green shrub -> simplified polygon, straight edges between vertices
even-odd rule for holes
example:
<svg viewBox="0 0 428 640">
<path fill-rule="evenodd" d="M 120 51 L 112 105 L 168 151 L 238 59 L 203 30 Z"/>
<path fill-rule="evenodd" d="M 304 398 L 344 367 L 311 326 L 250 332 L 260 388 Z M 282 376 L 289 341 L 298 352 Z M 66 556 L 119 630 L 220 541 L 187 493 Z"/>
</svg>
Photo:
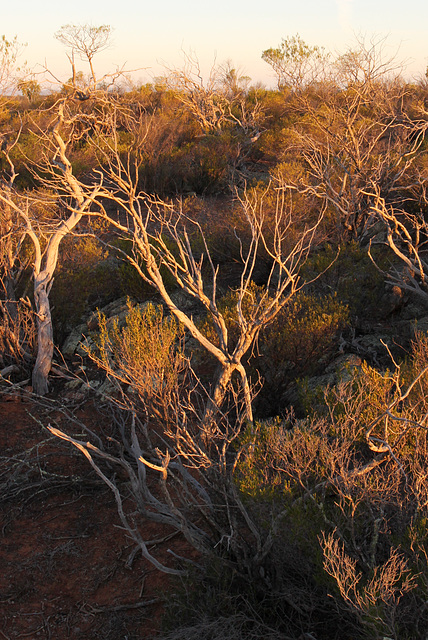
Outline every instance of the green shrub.
<svg viewBox="0 0 428 640">
<path fill-rule="evenodd" d="M 128 312 L 123 323 L 119 324 L 118 318 L 112 322 L 100 314 L 100 332 L 97 340 L 98 350 L 90 352 L 91 357 L 107 374 L 110 378 L 118 383 L 127 385 L 127 392 L 139 401 L 139 406 L 147 416 L 157 415 L 165 432 L 170 421 L 174 421 L 175 402 L 180 393 L 180 389 L 184 382 L 184 373 L 187 367 L 187 361 L 183 354 L 183 331 L 173 317 L 164 317 L 162 307 L 148 303 L 144 306 L 134 306 L 128 301 Z"/>
<path fill-rule="evenodd" d="M 142 300 L 156 293 L 155 289 L 144 280 L 139 274 L 135 267 L 127 260 L 127 256 L 134 258 L 132 240 L 120 238 L 112 242 L 112 252 L 116 250 L 120 261 L 117 266 L 117 272 L 120 284 L 121 295 L 127 295 L 137 300 Z M 175 278 L 165 266 L 161 266 L 160 271 L 166 288 L 170 291 L 176 288 L 177 284 Z M 161 238 L 172 252 L 177 249 L 174 244 L 166 237 Z M 141 257 L 137 256 L 136 259 L 144 274 L 146 271 L 146 267 Z"/>
<path fill-rule="evenodd" d="M 349 319 L 349 313 L 347 305 L 341 302 L 335 294 L 320 297 L 302 292 L 290 301 L 290 303 L 261 334 L 259 346 L 265 365 L 266 372 L 288 364 L 289 363 L 299 376 L 315 372 L 325 364 L 334 349 L 337 332 L 345 327 Z"/>
<path fill-rule="evenodd" d="M 339 301 L 347 305 L 351 316 L 357 315 L 361 318 L 372 318 L 378 316 L 379 308 L 379 299 L 384 291 L 384 277 L 372 263 L 365 249 L 355 242 L 351 242 L 336 248 L 330 245 L 325 245 L 322 250 L 314 252 L 302 269 L 302 278 L 307 281 L 317 278 L 312 287 L 322 295 L 335 293 Z M 377 263 L 386 270 L 388 269 L 388 256 L 380 250 L 376 256 Z"/>
<path fill-rule="evenodd" d="M 366 365 L 353 371 L 350 378 L 325 391 L 325 411 L 297 421 L 291 414 L 284 422 L 277 419 L 253 424 L 241 438 L 242 452 L 235 476 L 238 487 L 253 518 L 267 530 L 275 530 L 276 538 L 269 560 L 274 563 L 278 590 L 290 580 L 288 559 L 291 553 L 297 558 L 303 578 L 305 567 L 310 566 L 313 580 L 312 600 L 328 596 L 334 600 L 340 624 L 354 630 L 337 637 L 423 639 L 428 622 L 425 603 L 428 585 L 428 539 L 425 524 L 427 517 L 428 493 L 425 480 L 428 460 L 427 433 L 424 425 L 427 409 L 421 393 L 428 382 L 427 372 L 417 380 L 428 342 L 426 336 L 415 343 L 412 358 L 405 371 L 379 373 Z M 325 622 L 318 627 L 317 637 L 329 638 Z M 312 622 L 316 621 L 320 601 L 314 606 Z"/>
<path fill-rule="evenodd" d="M 346 327 L 349 320 L 348 307 L 333 294 L 321 297 L 301 291 L 281 312 L 269 326 L 264 329 L 260 336 L 257 347 L 257 353 L 252 364 L 263 378 L 263 386 L 257 399 L 257 410 L 259 415 L 274 415 L 285 410 L 283 395 L 289 384 L 298 378 L 315 375 L 324 369 L 336 352 L 338 334 Z"/>
<path fill-rule="evenodd" d="M 91 309 L 103 305 L 112 300 L 121 296 L 121 285 L 117 272 L 117 263 L 109 258 L 107 253 L 96 239 L 90 237 L 84 238 L 78 238 L 66 236 L 61 244 L 59 261 L 51 293 L 52 315 L 55 331 L 55 339 L 60 345 L 73 327 L 81 322 L 84 315 Z"/>
</svg>

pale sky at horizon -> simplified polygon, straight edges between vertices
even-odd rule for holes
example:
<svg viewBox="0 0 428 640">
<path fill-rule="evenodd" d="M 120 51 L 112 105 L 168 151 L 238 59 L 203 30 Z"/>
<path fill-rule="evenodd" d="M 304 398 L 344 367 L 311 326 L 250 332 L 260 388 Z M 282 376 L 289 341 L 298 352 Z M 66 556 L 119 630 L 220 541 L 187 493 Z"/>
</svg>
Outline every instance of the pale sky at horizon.
<svg viewBox="0 0 428 640">
<path fill-rule="evenodd" d="M 99 73 L 104 73 L 126 63 L 127 69 L 142 69 L 134 75 L 136 80 L 146 81 L 165 72 L 163 63 L 169 67 L 179 67 L 183 65 L 182 51 L 195 51 L 203 69 L 208 70 L 214 61 L 221 63 L 228 59 L 254 80 L 273 85 L 273 73 L 268 65 L 261 60 L 262 50 L 279 45 L 282 38 L 298 34 L 310 45 L 320 45 L 331 51 L 343 52 L 355 43 L 356 35 L 384 37 L 391 52 L 398 51 L 398 59 L 407 61 L 407 77 L 421 77 L 428 65 L 428 0 L 409 0 L 405 3 L 394 0 L 268 0 L 264 2 L 252 0 L 222 0 L 206 3 L 201 0 L 152 0 L 148 2 L 133 0 L 74 0 L 68 4 L 57 0 L 15 0 L 14 4 L 2 0 L 3 7 L 0 34 L 12 39 L 15 34 L 21 43 L 27 43 L 22 56 L 31 66 L 44 63 L 63 80 L 70 76 L 64 47 L 54 39 L 54 33 L 66 23 L 99 25 L 106 24 L 113 26 L 112 46 L 95 60 Z"/>
</svg>

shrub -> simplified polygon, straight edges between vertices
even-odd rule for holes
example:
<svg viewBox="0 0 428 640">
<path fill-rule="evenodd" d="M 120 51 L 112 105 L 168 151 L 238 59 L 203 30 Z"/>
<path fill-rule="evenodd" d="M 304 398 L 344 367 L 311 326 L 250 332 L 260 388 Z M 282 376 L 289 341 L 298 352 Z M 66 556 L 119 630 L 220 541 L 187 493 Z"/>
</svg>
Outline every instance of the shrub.
<svg viewBox="0 0 428 640">
<path fill-rule="evenodd" d="M 330 245 L 325 245 L 322 249 L 311 256 L 302 270 L 302 277 L 306 280 L 310 281 L 317 277 L 314 287 L 322 295 L 336 293 L 338 300 L 349 307 L 349 312 L 351 316 L 357 315 L 361 318 L 370 318 L 377 317 L 379 310 L 379 300 L 384 290 L 384 277 L 371 261 L 365 249 L 355 242 L 349 242 L 336 248 Z M 377 262 L 387 271 L 388 255 L 380 253 L 376 258 Z"/>
<path fill-rule="evenodd" d="M 335 348 L 337 333 L 347 325 L 349 318 L 349 313 L 347 305 L 340 301 L 336 295 L 332 294 L 321 297 L 311 294 L 300 292 L 291 302 L 262 333 L 259 341 L 260 361 L 260 368 L 265 378 L 269 381 L 273 381 L 282 375 L 281 369 L 292 370 L 294 377 L 316 373 L 320 368 L 324 367 Z"/>
<path fill-rule="evenodd" d="M 100 315 L 100 330 L 97 353 L 91 352 L 91 357 L 119 386 L 126 385 L 127 391 L 133 398 L 138 400 L 138 410 L 147 416 L 157 416 L 165 430 L 174 419 L 171 411 L 177 400 L 177 391 L 184 382 L 187 363 L 182 350 L 183 332 L 173 317 L 164 317 L 162 307 L 147 303 L 144 307 L 134 306 L 128 301 L 128 311 L 122 327 L 117 319 L 112 323 Z"/>
<path fill-rule="evenodd" d="M 33 357 L 35 357 L 37 332 L 34 318 L 34 314 L 29 300 L 20 298 L 18 301 L 0 300 L 0 370 L 13 365 L 23 369 L 28 373 Z"/>
<path fill-rule="evenodd" d="M 425 359 L 428 341 L 427 336 L 419 336 L 413 347 L 412 358 L 399 369 L 381 373 L 366 365 L 350 373 L 349 379 L 325 390 L 324 407 L 307 418 L 265 421 L 251 426 L 241 438 L 245 451 L 237 468 L 236 481 L 250 512 L 266 527 L 275 529 L 276 539 L 270 560 L 274 565 L 278 591 L 289 580 L 287 554 L 294 553 L 303 567 L 310 565 L 315 584 L 311 596 L 334 598 L 339 621 L 354 631 L 339 637 L 424 639 L 428 621 L 425 605 L 428 583 L 428 545 L 426 532 L 427 510 L 426 466 L 428 462 L 427 434 L 425 424 L 427 409 L 425 388 L 428 383 Z M 326 621 L 318 626 L 316 637 L 328 637 Z M 313 625 L 321 604 L 319 600 L 313 613 Z"/>
<path fill-rule="evenodd" d="M 133 250 L 133 244 L 131 240 L 121 238 L 111 242 L 111 249 L 112 253 L 117 252 L 120 262 L 116 265 L 120 286 L 121 296 L 126 295 L 137 300 L 143 300 L 149 296 L 153 296 L 155 289 L 148 284 L 138 273 L 134 266 L 127 261 L 125 256 L 132 256 L 134 259 Z M 161 272 L 165 283 L 169 290 L 173 290 L 177 286 L 176 281 L 165 266 L 161 266 Z M 146 273 L 146 267 L 142 260 L 137 257 L 136 259 L 142 271 Z M 174 247 L 168 238 L 162 237 L 162 239 L 172 251 Z"/>
<path fill-rule="evenodd" d="M 85 313 L 91 308 L 102 305 L 121 295 L 120 283 L 117 272 L 117 264 L 108 259 L 108 255 L 98 241 L 91 237 L 77 238 L 68 236 L 63 240 L 60 250 L 60 258 L 54 283 L 51 293 L 52 311 L 56 339 L 60 344 L 75 325 L 80 323 Z"/>
</svg>

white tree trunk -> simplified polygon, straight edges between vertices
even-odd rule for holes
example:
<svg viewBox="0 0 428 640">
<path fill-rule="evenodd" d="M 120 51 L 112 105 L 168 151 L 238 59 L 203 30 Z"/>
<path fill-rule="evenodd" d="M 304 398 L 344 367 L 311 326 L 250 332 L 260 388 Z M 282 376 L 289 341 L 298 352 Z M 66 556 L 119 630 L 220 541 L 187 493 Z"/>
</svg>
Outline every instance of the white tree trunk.
<svg viewBox="0 0 428 640">
<path fill-rule="evenodd" d="M 43 396 L 48 392 L 48 377 L 52 363 L 54 346 L 53 343 L 53 332 L 49 299 L 49 292 L 46 285 L 46 280 L 40 282 L 36 278 L 34 289 L 34 295 L 36 311 L 36 319 L 38 334 L 38 346 L 36 362 L 32 374 L 32 384 L 34 393 Z"/>
<path fill-rule="evenodd" d="M 233 373 L 238 370 L 241 377 L 242 390 L 244 394 L 245 412 L 245 417 L 249 422 L 253 422 L 252 403 L 251 391 L 244 368 L 241 364 L 233 363 L 227 363 L 223 361 L 220 364 L 218 373 L 205 411 L 204 420 L 205 426 L 209 428 L 211 423 L 215 418 L 219 410 L 223 405 L 232 380 Z"/>
</svg>

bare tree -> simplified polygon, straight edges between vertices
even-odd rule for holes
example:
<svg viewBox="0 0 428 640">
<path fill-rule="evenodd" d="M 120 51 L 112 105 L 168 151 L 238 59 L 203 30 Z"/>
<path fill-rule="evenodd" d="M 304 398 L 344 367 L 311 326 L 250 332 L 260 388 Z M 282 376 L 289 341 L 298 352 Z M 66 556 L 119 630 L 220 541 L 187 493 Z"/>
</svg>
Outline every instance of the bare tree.
<svg viewBox="0 0 428 640">
<path fill-rule="evenodd" d="M 63 26 L 55 35 L 56 39 L 66 46 L 71 51 L 68 55 L 72 69 L 72 85 L 75 86 L 76 71 L 75 66 L 75 55 L 77 54 L 81 60 L 85 61 L 89 64 L 91 79 L 91 89 L 96 90 L 98 82 L 93 64 L 93 60 L 96 55 L 110 46 L 112 28 L 108 25 L 93 26 L 88 24 L 82 25 L 68 24 Z"/>
<path fill-rule="evenodd" d="M 99 27 L 66 25 L 58 33 L 56 37 L 71 49 L 70 60 L 72 67 L 72 94 L 57 101 L 51 108 L 52 120 L 45 130 L 33 121 L 33 128 L 41 147 L 41 156 L 27 167 L 44 191 L 56 194 L 48 198 L 49 205 L 56 207 L 57 218 L 46 223 L 33 212 L 45 200 L 40 191 L 22 195 L 15 186 L 16 173 L 10 151 L 19 142 L 19 135 L 12 145 L 5 140 L 2 148 L 7 164 L 7 176 L 0 188 L 0 200 L 3 204 L 3 220 L 7 234 L 5 238 L 9 243 L 5 258 L 8 269 L 2 281 L 7 289 L 11 287 L 12 252 L 11 247 L 12 232 L 11 221 L 13 216 L 18 228 L 13 230 L 16 235 L 21 229 L 21 237 L 17 244 L 18 248 L 25 237 L 31 241 L 34 254 L 33 278 L 35 314 L 37 329 L 37 356 L 32 375 L 33 392 L 43 396 L 48 390 L 48 377 L 51 367 L 54 348 L 52 323 L 49 296 L 58 259 L 59 247 L 64 237 L 74 231 L 82 218 L 89 210 L 99 187 L 84 190 L 74 175 L 70 155 L 74 144 L 88 133 L 91 127 L 90 117 L 84 122 L 80 117 L 78 104 L 90 97 L 78 90 L 74 60 L 75 53 L 88 61 L 91 72 L 93 91 L 98 87 L 93 64 L 93 57 L 108 46 L 111 28 L 105 25 Z M 16 60 L 16 41 L 9 43 L 3 38 L 2 52 L 6 78 L 8 69 Z M 16 252 L 12 259 L 16 260 Z"/>
<path fill-rule="evenodd" d="M 177 98 L 194 117 L 205 134 L 219 132 L 228 127 L 234 128 L 245 135 L 249 143 L 253 143 L 261 136 L 263 114 L 261 106 L 257 100 L 252 105 L 247 102 L 245 89 L 250 79 L 240 75 L 228 62 L 223 65 L 213 65 L 206 81 L 203 76 L 198 59 L 194 54 L 185 54 L 185 66 L 181 69 L 170 69 L 167 81 Z"/>
<path fill-rule="evenodd" d="M 29 300 L 18 299 L 17 290 L 24 276 L 29 260 L 28 256 L 24 255 L 23 247 L 26 236 L 25 225 L 7 201 L 0 204 L 0 312 L 2 320 L 0 331 L 0 365 L 3 374 L 14 369 L 26 359 L 26 366 L 32 358 L 32 351 L 34 344 L 34 324 Z M 19 85 L 17 64 L 21 47 L 15 38 L 8 40 L 3 35 L 0 40 L 0 99 L 3 106 L 7 105 Z M 13 164 L 10 159 L 10 154 L 19 141 L 20 132 L 5 129 L 0 134 L 0 153 L 4 160 L 4 170 L 1 179 L 1 190 L 10 197 L 16 175 Z"/>
<path fill-rule="evenodd" d="M 248 240 L 241 242 L 242 271 L 237 292 L 235 342 L 231 341 L 225 319 L 217 305 L 218 268 L 213 261 L 205 238 L 197 222 L 188 217 L 179 205 L 166 203 L 138 191 L 139 173 L 144 136 L 131 114 L 127 113 L 127 130 L 134 132 L 134 143 L 125 159 L 119 149 L 116 129 L 105 131 L 102 144 L 97 147 L 103 158 L 103 187 L 99 186 L 99 197 L 104 217 L 122 234 L 132 240 L 135 252 L 128 258 L 143 279 L 157 290 L 169 310 L 201 346 L 215 358 L 219 366 L 219 372 L 214 382 L 208 414 L 221 407 L 235 371 L 240 378 L 245 400 L 247 418 L 252 421 L 251 394 L 244 363 L 244 359 L 262 329 L 271 322 L 301 286 L 298 273 L 312 246 L 322 215 L 312 224 L 302 225 L 293 214 L 292 200 L 287 199 L 282 191 L 277 191 L 273 214 L 269 216 L 268 194 L 273 194 L 269 186 L 260 198 L 247 192 L 236 197 L 248 230 Z M 162 271 L 163 267 L 167 269 L 183 292 L 201 304 L 211 319 L 217 336 L 217 343 L 208 339 L 201 331 L 190 315 L 177 306 L 166 287 Z M 251 287 L 256 264 L 262 253 L 271 265 L 265 289 L 256 295 Z M 126 223 L 121 222 L 121 217 L 112 216 L 102 202 L 109 202 L 126 214 Z M 203 251 L 196 254 L 192 246 L 194 231 L 201 236 Z M 118 122 L 110 117 L 110 122 Z"/>
<path fill-rule="evenodd" d="M 50 130 L 40 135 L 40 139 L 45 142 L 45 153 L 39 164 L 31 167 L 36 176 L 39 169 L 44 175 L 43 182 L 46 187 L 55 187 L 61 190 L 61 185 L 65 186 L 68 200 L 62 203 L 68 215 L 63 219 L 59 218 L 53 223 L 44 224 L 32 212 L 32 207 L 40 201 L 40 195 L 36 194 L 26 196 L 19 193 L 14 187 L 15 171 L 9 152 L 5 151 L 10 168 L 10 181 L 0 189 L 0 200 L 8 210 L 13 211 L 24 230 L 24 235 L 31 240 L 34 252 L 33 275 L 35 313 L 37 326 L 37 357 L 32 376 L 33 391 L 41 396 L 48 392 L 48 376 L 51 368 L 54 346 L 49 296 L 58 259 L 59 246 L 63 238 L 73 231 L 92 204 L 97 188 L 91 190 L 84 195 L 74 175 L 71 163 L 68 157 L 68 148 L 76 131 L 71 127 L 72 134 L 70 138 L 70 127 L 73 123 L 73 116 L 69 120 L 65 107 L 66 102 L 63 98 L 54 107 L 54 120 Z"/>
<path fill-rule="evenodd" d="M 251 241 L 242 256 L 243 266 L 236 304 L 238 337 L 235 344 L 230 340 L 225 319 L 219 309 L 217 302 L 217 269 L 213 263 L 206 244 L 205 258 L 211 266 L 211 281 L 208 288 L 203 273 L 203 257 L 195 256 L 186 229 L 180 229 L 180 225 L 187 222 L 180 212 L 177 219 L 170 218 L 170 211 L 156 211 L 156 220 L 161 223 L 161 230 L 168 233 L 174 240 L 180 256 L 178 261 L 162 237 L 162 232 L 149 232 L 139 211 L 133 220 L 136 255 L 142 257 L 147 269 L 147 276 L 140 270 L 141 275 L 157 288 L 169 309 L 201 345 L 219 362 L 219 373 L 213 385 L 212 400 L 215 408 L 221 408 L 235 371 L 239 374 L 245 399 L 247 420 L 252 421 L 251 394 L 243 360 L 263 327 L 270 323 L 296 292 L 299 288 L 298 271 L 311 246 L 316 226 L 305 230 L 296 245 L 284 253 L 288 233 L 292 224 L 292 212 L 286 209 L 284 203 L 278 202 L 275 236 L 273 246 L 268 247 L 266 237 L 264 203 L 252 201 L 247 197 L 241 201 L 242 211 L 251 230 Z M 165 288 L 160 269 L 162 265 L 166 266 L 184 292 L 201 302 L 210 316 L 218 337 L 218 344 L 213 343 L 202 334 L 191 318 L 176 306 Z M 260 249 L 265 249 L 273 262 L 266 290 L 258 294 L 251 290 L 252 277 Z M 138 261 L 134 259 L 134 264 L 138 270 Z"/>
<path fill-rule="evenodd" d="M 403 207 L 406 202 L 413 201 L 418 180 L 414 172 L 414 167 L 423 151 L 423 140 L 428 125 L 426 119 L 407 107 L 413 91 L 399 76 L 400 67 L 393 58 L 383 56 L 383 41 L 367 43 L 361 41 L 351 50 L 331 61 L 323 81 L 313 84 L 309 89 L 296 93 L 290 107 L 298 113 L 296 124 L 290 133 L 288 150 L 284 154 L 284 162 L 296 160 L 305 167 L 296 178 L 288 172 L 286 167 L 278 179 L 288 188 L 293 188 L 305 196 L 320 199 L 336 217 L 338 237 L 360 239 L 370 237 L 370 231 L 377 219 L 372 210 L 375 200 L 370 194 L 374 184 L 381 197 L 394 206 Z M 306 60 L 305 49 L 302 54 Z"/>
<path fill-rule="evenodd" d="M 382 224 L 382 232 L 370 243 L 369 254 L 375 265 L 377 263 L 372 254 L 372 246 L 379 245 L 387 246 L 399 261 L 399 265 L 392 266 L 387 272 L 383 272 L 389 283 L 416 294 L 424 300 L 428 302 L 428 285 L 427 281 L 428 271 L 427 238 L 428 231 L 423 204 L 424 204 L 425 196 L 420 203 L 419 212 L 417 205 L 409 208 L 409 210 L 389 204 L 381 194 L 380 189 L 374 183 L 371 190 L 367 195 L 371 200 L 373 217 Z"/>
</svg>

